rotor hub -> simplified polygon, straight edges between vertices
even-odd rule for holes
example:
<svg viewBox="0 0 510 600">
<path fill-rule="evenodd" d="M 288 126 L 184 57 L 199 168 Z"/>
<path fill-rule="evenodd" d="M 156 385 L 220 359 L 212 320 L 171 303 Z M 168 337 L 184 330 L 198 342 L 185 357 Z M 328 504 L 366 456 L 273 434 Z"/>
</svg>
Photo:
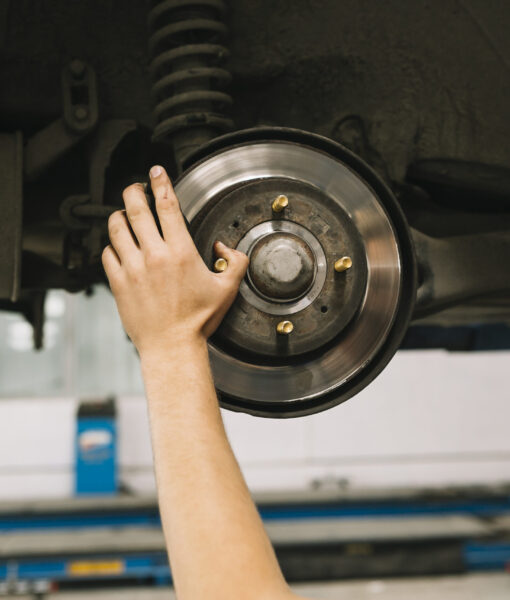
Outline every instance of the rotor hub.
<svg viewBox="0 0 510 600">
<path fill-rule="evenodd" d="M 216 200 L 214 206 L 206 205 L 192 225 L 192 233 L 198 249 L 208 266 L 214 263 L 212 248 L 216 238 L 248 255 L 250 262 L 247 276 L 240 286 L 240 296 L 226 316 L 214 337 L 214 344 L 239 354 L 245 354 L 250 360 L 265 361 L 270 357 L 274 364 L 287 363 L 289 358 L 316 351 L 335 337 L 349 324 L 359 307 L 366 287 L 367 264 L 362 241 L 346 212 L 325 194 L 306 183 L 278 177 L 243 183 Z M 334 268 L 335 259 L 345 255 L 351 258 L 354 266 L 344 273 L 337 273 Z M 294 317 L 292 334 L 283 339 L 277 326 L 282 320 Z M 273 209 L 274 200 L 283 194 L 288 200 L 288 207 L 277 214 Z"/>
<path fill-rule="evenodd" d="M 286 232 L 277 232 L 262 237 L 254 246 L 250 253 L 249 277 L 255 291 L 263 297 L 276 301 L 290 301 L 301 297 L 309 290 L 314 280 L 316 268 L 316 262 L 315 257 L 311 249 L 305 241 L 297 235 Z"/>
</svg>

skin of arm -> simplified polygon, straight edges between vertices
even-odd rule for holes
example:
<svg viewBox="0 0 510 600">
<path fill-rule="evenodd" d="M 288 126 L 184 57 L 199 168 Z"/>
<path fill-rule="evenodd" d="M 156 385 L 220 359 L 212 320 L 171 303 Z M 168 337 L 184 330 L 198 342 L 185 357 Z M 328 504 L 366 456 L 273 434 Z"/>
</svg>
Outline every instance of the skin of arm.
<svg viewBox="0 0 510 600">
<path fill-rule="evenodd" d="M 134 184 L 124 190 L 125 211 L 117 211 L 109 219 L 110 244 L 103 252 L 103 264 L 125 329 L 139 352 L 147 397 L 160 510 L 176 593 L 179 600 L 289 600 L 298 598 L 289 589 L 282 575 L 269 539 L 246 485 L 225 433 L 209 363 L 207 339 L 216 329 L 237 295 L 239 285 L 247 269 L 248 257 L 216 241 L 215 254 L 228 260 L 228 267 L 223 273 L 213 273 L 204 264 L 188 232 L 170 180 L 161 166 L 151 168 L 151 182 L 163 236 L 159 232 L 148 206 L 142 184 Z"/>
</svg>

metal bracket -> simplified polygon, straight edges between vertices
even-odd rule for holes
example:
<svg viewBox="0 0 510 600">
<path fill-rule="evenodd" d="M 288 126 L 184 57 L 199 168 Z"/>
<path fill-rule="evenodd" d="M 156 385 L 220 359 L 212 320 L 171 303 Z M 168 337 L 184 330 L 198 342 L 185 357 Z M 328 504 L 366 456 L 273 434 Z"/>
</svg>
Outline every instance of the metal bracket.
<svg viewBox="0 0 510 600">
<path fill-rule="evenodd" d="M 510 271 L 508 264 L 510 257 L 510 232 L 490 232 L 439 238 L 433 238 L 411 228 L 417 254 L 421 282 L 418 289 L 414 318 L 420 318 L 471 299 L 504 294 L 510 294 Z"/>
<path fill-rule="evenodd" d="M 59 208 L 59 213 L 62 220 L 68 229 L 73 230 L 88 230 L 89 225 L 73 213 L 78 206 L 85 206 L 89 204 L 90 200 L 90 196 L 86 194 L 82 195 L 76 195 L 68 196 L 61 204 Z"/>
<path fill-rule="evenodd" d="M 94 70 L 86 63 L 80 60 L 73 60 L 62 72 L 63 110 L 64 122 L 70 131 L 79 135 L 85 134 L 92 130 L 96 124 L 98 119 L 98 106 L 96 76 Z"/>
<path fill-rule="evenodd" d="M 98 107 L 96 77 L 93 69 L 83 61 L 75 60 L 62 70 L 63 116 L 35 134 L 28 142 L 25 149 L 24 173 L 27 181 L 34 181 L 48 168 L 84 138 L 96 126 L 98 119 Z"/>
</svg>

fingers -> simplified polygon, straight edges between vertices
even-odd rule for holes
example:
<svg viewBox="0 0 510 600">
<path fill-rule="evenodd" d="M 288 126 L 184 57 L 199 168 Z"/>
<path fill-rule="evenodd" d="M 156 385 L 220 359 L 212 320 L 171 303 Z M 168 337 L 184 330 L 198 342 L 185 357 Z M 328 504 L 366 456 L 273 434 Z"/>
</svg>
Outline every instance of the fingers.
<svg viewBox="0 0 510 600">
<path fill-rule="evenodd" d="M 126 209 L 126 214 L 132 229 L 141 248 L 143 249 L 162 241 L 153 216 L 148 205 L 143 186 L 139 183 L 135 183 L 126 188 L 123 193 L 123 197 Z"/>
<path fill-rule="evenodd" d="M 215 274 L 219 281 L 227 283 L 223 290 L 221 305 L 218 305 L 214 314 L 204 328 L 204 334 L 208 337 L 215 331 L 230 308 L 236 297 L 239 286 L 246 272 L 249 262 L 248 257 L 243 253 L 233 249 L 218 241 L 214 245 L 214 250 L 217 257 L 227 260 L 227 268 L 222 272 Z"/>
<path fill-rule="evenodd" d="M 130 231 L 127 219 L 124 211 L 116 211 L 109 217 L 108 224 L 109 237 L 112 245 L 121 263 L 128 262 L 129 256 L 135 252 L 139 252 L 135 241 Z"/>
<path fill-rule="evenodd" d="M 245 275 L 249 263 L 249 259 L 245 254 L 234 249 L 230 248 L 221 242 L 217 241 L 214 245 L 214 249 L 217 257 L 223 258 L 227 261 L 228 265 L 226 270 L 218 275 L 230 280 L 235 284 L 239 285 Z"/>
<path fill-rule="evenodd" d="M 191 239 L 188 233 L 178 200 L 176 196 L 169 178 L 165 170 L 160 166 L 153 166 L 150 172 L 151 184 L 156 204 L 156 208 L 164 238 L 167 242 L 171 241 L 180 244 Z"/>
<path fill-rule="evenodd" d="M 113 289 L 115 282 L 121 271 L 121 266 L 119 258 L 117 254 L 111 245 L 109 245 L 104 248 L 102 255 L 102 263 L 111 288 Z"/>
</svg>

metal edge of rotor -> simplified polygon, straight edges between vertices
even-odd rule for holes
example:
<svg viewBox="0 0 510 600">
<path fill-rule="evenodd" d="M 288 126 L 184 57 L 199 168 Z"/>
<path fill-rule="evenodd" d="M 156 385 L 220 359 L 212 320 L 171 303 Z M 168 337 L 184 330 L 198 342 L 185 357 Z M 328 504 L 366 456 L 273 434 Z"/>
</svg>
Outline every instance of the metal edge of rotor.
<svg viewBox="0 0 510 600">
<path fill-rule="evenodd" d="M 338 389 L 307 401 L 303 401 L 295 410 L 290 410 L 287 403 L 255 403 L 218 392 L 221 406 L 232 411 L 248 413 L 254 416 L 280 418 L 290 418 L 309 415 L 326 410 L 342 403 L 354 396 L 368 385 L 382 372 L 396 352 L 406 332 L 413 313 L 417 286 L 417 265 L 414 246 L 406 219 L 402 210 L 389 187 L 371 167 L 349 149 L 334 141 L 320 135 L 295 129 L 272 127 L 264 127 L 237 131 L 221 136 L 204 145 L 188 158 L 185 165 L 186 169 L 179 179 L 184 178 L 189 170 L 201 163 L 226 150 L 252 143 L 269 142 L 273 141 L 295 143 L 323 152 L 344 163 L 360 176 L 381 201 L 397 234 L 397 239 L 402 259 L 402 285 L 393 324 L 384 343 L 377 353 L 361 371 Z"/>
</svg>

